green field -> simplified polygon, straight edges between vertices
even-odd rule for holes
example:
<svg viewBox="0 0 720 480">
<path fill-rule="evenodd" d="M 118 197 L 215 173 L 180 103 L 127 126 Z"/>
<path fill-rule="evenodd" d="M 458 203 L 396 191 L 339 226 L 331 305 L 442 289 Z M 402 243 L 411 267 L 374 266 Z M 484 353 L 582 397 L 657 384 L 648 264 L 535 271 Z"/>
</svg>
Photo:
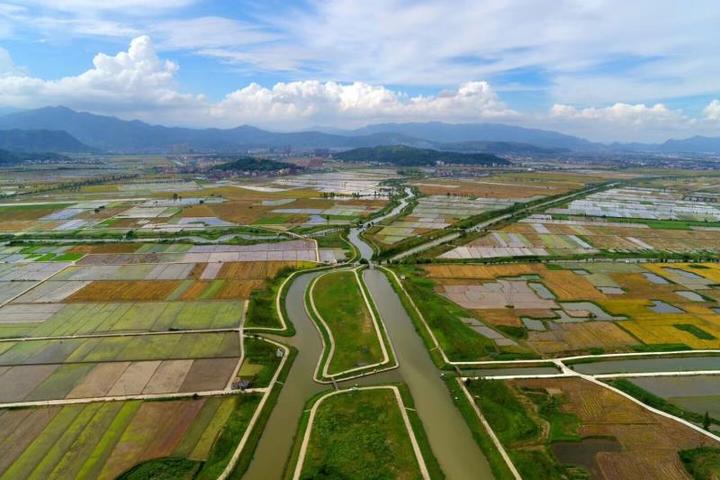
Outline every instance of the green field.
<svg viewBox="0 0 720 480">
<path fill-rule="evenodd" d="M 164 335 L 78 339 L 62 340 L 44 340 L 21 342 L 8 342 L 2 345 L 6 350 L 0 354 L 0 365 L 27 365 L 45 363 L 73 363 L 145 360 L 162 360 L 186 358 L 214 358 L 239 356 L 239 338 L 235 331 L 225 333 L 186 333 L 170 335 Z"/>
<path fill-rule="evenodd" d="M 381 345 L 374 327 L 371 313 L 364 300 L 354 272 L 348 271 L 341 271 L 327 274 L 319 277 L 315 283 L 311 294 L 318 312 L 329 328 L 335 343 L 335 351 L 329 359 L 328 374 L 338 373 L 371 364 L 384 362 Z"/>
<path fill-rule="evenodd" d="M 0 445 L 0 479 L 26 478 L 30 479 L 61 478 L 94 479 L 112 479 L 127 472 L 123 478 L 183 478 L 182 471 L 193 471 L 199 479 L 213 479 L 224 469 L 260 400 L 256 394 L 196 400 L 153 402 L 130 401 L 19 410 L 0 410 Z M 163 473 L 170 477 L 157 476 Z"/>
<path fill-rule="evenodd" d="M 0 326 L 0 336 L 7 338 L 20 336 L 25 337 L 45 337 L 107 333 L 206 329 L 237 328 L 242 317 L 243 301 L 218 301 L 170 302 L 127 302 L 105 303 L 80 303 L 66 304 L 63 308 L 41 323 L 22 323 L 18 324 L 6 323 Z M 34 305 L 27 305 L 29 311 Z"/>
<path fill-rule="evenodd" d="M 329 478 L 361 479 L 376 478 L 422 479 L 417 461 L 393 392 L 388 389 L 358 391 L 335 395 L 324 400 L 317 412 L 313 426 L 307 453 L 302 470 L 302 479 Z"/>
</svg>

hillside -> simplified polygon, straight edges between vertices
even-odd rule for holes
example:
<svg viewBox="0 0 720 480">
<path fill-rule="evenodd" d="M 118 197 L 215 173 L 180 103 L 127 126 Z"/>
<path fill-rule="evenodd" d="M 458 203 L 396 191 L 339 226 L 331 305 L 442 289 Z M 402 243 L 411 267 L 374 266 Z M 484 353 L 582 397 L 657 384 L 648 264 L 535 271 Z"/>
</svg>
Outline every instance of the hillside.
<svg viewBox="0 0 720 480">
<path fill-rule="evenodd" d="M 369 148 L 359 148 L 335 154 L 335 158 L 348 162 L 369 162 L 386 163 L 398 166 L 432 166 L 439 162 L 450 164 L 475 165 L 507 165 L 511 162 L 492 154 L 482 153 L 464 153 L 422 149 L 404 146 L 381 146 Z"/>
<path fill-rule="evenodd" d="M 227 161 L 215 166 L 210 170 L 218 171 L 235 172 L 251 172 L 268 173 L 288 169 L 295 171 L 302 170 L 302 167 L 286 163 L 265 159 L 261 159 L 244 156 L 236 157 L 229 156 L 218 158 Z"/>
<path fill-rule="evenodd" d="M 45 129 L 29 130 L 16 129 L 0 130 L 0 149 L 16 152 L 36 153 L 49 152 L 59 152 L 76 153 L 89 152 L 93 149 L 82 143 L 76 138 L 64 131 L 60 130 L 49 130 Z"/>
<path fill-rule="evenodd" d="M 329 148 L 349 148 L 392 143 L 405 143 L 422 142 L 396 133 L 386 134 L 382 133 L 350 137 L 317 132 L 297 132 L 283 133 L 271 132 L 250 126 L 241 126 L 229 129 L 197 129 L 151 125 L 138 120 L 128 121 L 109 116 L 79 112 L 63 107 L 48 107 L 39 109 L 14 113 L 0 117 L 0 128 L 44 129 L 63 130 L 91 147 L 112 152 L 137 153 L 152 153 L 185 150 L 208 152 L 234 152 L 255 148 L 279 148 L 290 146 L 296 149 Z"/>
<path fill-rule="evenodd" d="M 55 153 L 38 153 L 16 152 L 11 152 L 6 150 L 0 149 L 0 165 L 4 166 L 17 165 L 30 162 L 51 162 L 70 161 L 71 159 L 67 156 Z"/>
</svg>

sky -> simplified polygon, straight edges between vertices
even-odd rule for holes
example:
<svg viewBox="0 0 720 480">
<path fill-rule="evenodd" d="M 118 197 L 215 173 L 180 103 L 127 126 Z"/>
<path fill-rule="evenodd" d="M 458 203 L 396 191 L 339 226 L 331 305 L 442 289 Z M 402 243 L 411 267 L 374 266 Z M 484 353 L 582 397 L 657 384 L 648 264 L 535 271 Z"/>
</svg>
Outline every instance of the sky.
<svg viewBox="0 0 720 480">
<path fill-rule="evenodd" d="M 21 0 L 0 0 L 0 113 L 52 105 L 160 124 L 202 127 L 229 127 L 248 124 L 276 130 L 299 130 L 317 127 L 349 129 L 373 123 L 419 121 L 494 122 L 555 130 L 603 142 L 622 141 L 655 142 L 698 135 L 720 136 L 720 3 L 715 0 L 672 1 L 666 0 L 306 0 Z"/>
</svg>

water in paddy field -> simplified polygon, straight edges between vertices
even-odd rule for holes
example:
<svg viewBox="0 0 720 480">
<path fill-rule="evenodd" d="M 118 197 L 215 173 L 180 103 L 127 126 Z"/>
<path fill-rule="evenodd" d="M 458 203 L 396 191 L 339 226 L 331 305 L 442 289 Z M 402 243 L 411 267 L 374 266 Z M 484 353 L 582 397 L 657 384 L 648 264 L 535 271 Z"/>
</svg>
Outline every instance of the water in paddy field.
<svg viewBox="0 0 720 480">
<path fill-rule="evenodd" d="M 720 356 L 704 355 L 693 355 L 684 357 L 680 356 L 672 356 L 657 358 L 610 360 L 591 363 L 573 365 L 570 367 L 581 373 L 590 374 L 629 373 L 662 372 L 672 372 L 702 370 L 720 370 Z"/>
</svg>

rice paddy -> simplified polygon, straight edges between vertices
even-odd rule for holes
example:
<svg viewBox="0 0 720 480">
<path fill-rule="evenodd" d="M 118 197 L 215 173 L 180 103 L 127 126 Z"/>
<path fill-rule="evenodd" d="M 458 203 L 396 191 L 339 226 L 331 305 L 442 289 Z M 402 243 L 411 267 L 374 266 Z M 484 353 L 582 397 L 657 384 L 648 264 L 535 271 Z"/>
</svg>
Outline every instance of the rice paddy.
<svg viewBox="0 0 720 480">
<path fill-rule="evenodd" d="M 558 356 L 580 353 L 632 351 L 639 348 L 660 348 L 665 345 L 677 345 L 686 348 L 703 349 L 720 347 L 720 316 L 717 310 L 717 274 L 720 270 L 719 264 L 626 264 L 609 262 L 577 263 L 568 262 L 553 268 L 540 264 L 482 265 L 430 265 L 423 268 L 428 280 L 434 282 L 434 291 L 467 311 L 473 325 L 513 332 L 517 344 L 542 356 Z M 483 358 L 487 353 L 479 349 L 473 354 L 476 359 Z M 483 335 L 483 328 L 474 328 L 474 334 Z M 649 275 L 662 279 L 660 284 Z"/>
<path fill-rule="evenodd" d="M 25 478 L 58 478 L 113 479 L 141 463 L 170 457 L 185 458 L 192 462 L 198 478 L 215 478 L 229 459 L 231 443 L 239 438 L 259 400 L 259 396 L 245 395 L 188 400 L 108 402 L 14 410 L 0 410 L 0 435 L 3 447 L 0 457 L 0 479 Z"/>
<path fill-rule="evenodd" d="M 467 385 L 482 412 L 506 449 L 523 478 L 595 478 L 600 479 L 633 478 L 688 478 L 678 452 L 703 446 L 719 447 L 719 443 L 675 421 L 650 412 L 617 393 L 579 378 L 515 380 L 505 382 L 484 380 L 469 381 Z"/>
</svg>

